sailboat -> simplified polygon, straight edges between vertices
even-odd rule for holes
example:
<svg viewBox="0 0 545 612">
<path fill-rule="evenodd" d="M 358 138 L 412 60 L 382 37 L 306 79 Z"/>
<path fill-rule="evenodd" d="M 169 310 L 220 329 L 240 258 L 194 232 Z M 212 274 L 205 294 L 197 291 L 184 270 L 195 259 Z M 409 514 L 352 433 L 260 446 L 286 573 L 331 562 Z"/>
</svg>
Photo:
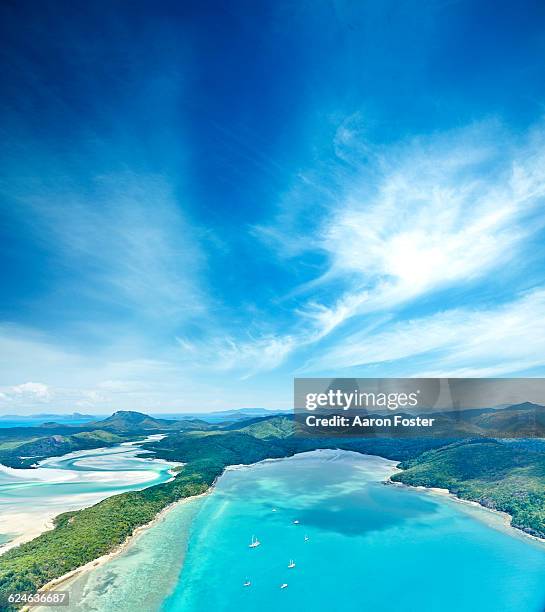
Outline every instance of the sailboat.
<svg viewBox="0 0 545 612">
<path fill-rule="evenodd" d="M 288 587 L 288 584 L 286 583 L 284 583 L 280 585 L 280 589 L 283 589 Z"/>
<path fill-rule="evenodd" d="M 290 559 L 288 566 L 289 569 L 295 568 L 296 565 L 293 559 Z"/>
<path fill-rule="evenodd" d="M 255 548 L 259 546 L 261 544 L 259 540 L 254 536 L 252 536 L 252 539 L 250 544 L 249 545 L 250 548 Z"/>
</svg>

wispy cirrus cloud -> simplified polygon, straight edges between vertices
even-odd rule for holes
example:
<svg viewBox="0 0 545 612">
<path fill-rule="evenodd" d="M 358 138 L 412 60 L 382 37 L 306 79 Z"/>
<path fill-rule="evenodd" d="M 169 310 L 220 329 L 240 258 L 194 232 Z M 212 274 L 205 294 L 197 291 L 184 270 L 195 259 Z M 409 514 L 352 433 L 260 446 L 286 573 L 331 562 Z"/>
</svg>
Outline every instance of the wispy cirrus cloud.
<svg viewBox="0 0 545 612">
<path fill-rule="evenodd" d="M 320 253 L 326 258 L 321 272 L 298 290 L 301 298 L 297 335 L 291 337 L 290 347 L 294 350 L 325 341 L 337 329 L 355 318 L 354 328 L 368 328 L 367 315 L 392 318 L 398 310 L 408 304 L 416 304 L 441 289 L 477 286 L 527 256 L 532 250 L 532 239 L 545 227 L 545 129 L 542 123 L 517 138 L 496 121 L 481 122 L 462 129 L 415 138 L 399 143 L 377 146 L 367 141 L 361 115 L 356 115 L 339 126 L 334 143 L 336 160 L 320 170 L 329 192 L 320 202 L 328 210 L 310 221 L 315 231 L 298 235 L 297 224 L 293 224 L 286 240 L 278 240 L 275 245 L 286 257 L 303 256 L 306 251 Z M 276 227 L 259 229 L 269 242 L 277 233 Z M 331 354 L 336 355 L 335 340 L 331 340 Z M 317 172 L 313 170 L 311 184 L 317 183 Z"/>
<path fill-rule="evenodd" d="M 459 284 L 464 285 L 484 277 L 492 271 L 521 256 L 526 240 L 545 225 L 545 131 L 542 126 L 527 134 L 523 142 L 517 141 L 495 123 L 483 123 L 449 133 L 416 139 L 387 149 L 378 148 L 374 159 L 337 203 L 333 205 L 318 234 L 316 246 L 327 253 L 329 264 L 319 281 L 325 283 L 336 278 L 347 278 L 350 287 L 343 295 L 319 313 L 318 321 L 328 331 L 356 314 L 392 308 L 441 288 Z"/>
<path fill-rule="evenodd" d="M 57 401 L 82 407 L 111 405 L 115 401 L 153 401 L 155 393 L 136 384 L 139 376 L 166 393 L 178 387 L 176 380 L 182 367 L 186 374 L 232 375 L 244 380 L 282 368 L 287 362 L 308 373 L 331 368 L 363 367 L 373 363 L 397 362 L 426 353 L 442 351 L 441 366 L 456 371 L 481 371 L 476 353 L 467 363 L 450 357 L 449 344 L 436 336 L 463 335 L 463 325 L 475 325 L 477 336 L 504 324 L 504 319 L 488 307 L 478 325 L 479 304 L 469 312 L 456 303 L 436 315 L 438 319 L 414 318 L 404 323 L 398 311 L 445 288 L 477 285 L 527 255 L 534 236 L 544 226 L 545 170 L 545 133 L 541 126 L 516 139 L 496 122 L 476 124 L 463 129 L 380 146 L 367 142 L 359 116 L 340 126 L 333 144 L 334 156 L 321 176 L 316 169 L 297 190 L 298 207 L 294 215 L 279 215 L 276 224 L 251 230 L 278 247 L 286 265 L 301 264 L 308 255 L 321 257 L 314 276 L 292 290 L 288 320 L 270 308 L 260 311 L 265 320 L 249 320 L 248 329 L 234 329 L 229 321 L 215 315 L 206 281 L 207 261 L 200 229 L 188 221 L 170 184 L 163 176 L 128 172 L 94 177 L 85 190 L 72 189 L 70 181 L 11 191 L 11 196 L 29 216 L 33 232 L 64 272 L 62 285 L 53 289 L 68 297 L 76 295 L 75 309 L 84 301 L 88 314 L 106 307 L 109 313 L 100 365 L 88 363 L 82 350 L 70 355 L 40 341 L 36 345 L 50 363 L 68 363 L 80 379 L 71 387 L 51 385 Z M 487 366 L 486 372 L 506 373 L 537 365 L 535 343 L 528 342 L 518 357 Z M 362 362 L 350 337 L 383 340 L 396 348 L 389 357 L 372 359 L 372 350 Z M 154 333 L 165 334 L 171 339 L 152 360 L 147 358 Z M 112 338 L 108 336 L 113 316 L 123 321 Z M 383 336 L 386 321 L 392 330 L 402 330 L 397 335 Z M 78 316 L 76 324 L 92 327 L 94 322 Z M 512 306 L 516 313 L 523 302 L 514 299 Z M 310 217 L 309 230 L 302 233 L 305 218 Z M 316 193 L 320 195 L 318 211 L 313 204 Z M 24 334 L 16 342 L 32 344 Z M 151 321 L 149 332 L 141 329 Z"/>
<path fill-rule="evenodd" d="M 0 385 L 6 390 L 30 383 L 47 385 L 52 409 L 72 410 L 77 406 L 154 410 L 274 404 L 279 398 L 289 406 L 293 373 L 305 367 L 372 371 L 376 375 L 428 372 L 513 372 L 540 361 L 540 325 L 536 294 L 545 287 L 544 173 L 543 72 L 543 32 L 535 6 L 513 7 L 491 16 L 484 39 L 470 11 L 460 10 L 460 3 L 438 3 L 423 15 L 412 9 L 348 3 L 280 4 L 272 10 L 217 13 L 131 6 L 129 18 L 120 3 L 46 12 L 4 3 L 2 69 L 7 84 L 0 101 L 4 119 L 0 147 Z M 40 408 L 38 387 L 25 387 L 18 397 L 18 408 Z M 367 358 L 350 339 L 390 341 L 389 352 L 372 347 Z M 455 341 L 473 332 L 489 348 L 480 355 L 476 346 Z M 491 341 L 497 336 L 514 345 L 517 333 L 524 341 L 503 351 Z M 512 335 L 505 335 L 512 315 L 518 322 Z M 468 53 L 457 53 L 460 39 L 465 40 Z M 525 313 L 529 325 L 524 328 L 516 313 Z"/>
<path fill-rule="evenodd" d="M 458 308 L 444 310 L 428 316 L 399 321 L 375 332 L 351 330 L 350 334 L 341 336 L 328 350 L 313 358 L 304 367 L 304 371 L 323 371 L 377 365 L 413 376 L 497 376 L 512 374 L 545 365 L 545 289 L 538 289 L 527 293 L 510 302 L 500 305 L 481 308 Z"/>
<path fill-rule="evenodd" d="M 121 409 L 175 412 L 262 406 L 272 408 L 289 407 L 291 386 L 288 378 L 281 390 L 273 379 L 248 380 L 248 373 L 252 366 L 273 366 L 278 363 L 276 345 L 260 346 L 260 353 L 232 339 L 220 346 L 219 342 L 202 342 L 193 345 L 193 353 L 187 340 L 183 347 L 168 346 L 151 357 L 146 350 L 135 351 L 122 345 L 104 348 L 99 352 L 84 348 L 68 350 L 59 338 L 16 326 L 0 326 L 0 413 L 30 413 L 43 408 L 43 404 L 48 403 L 48 412 L 68 412 L 84 410 L 93 414 L 103 413 Z M 4 381 L 16 381 L 16 384 L 4 384 Z M 271 360 L 268 364 L 261 360 Z"/>
<path fill-rule="evenodd" d="M 191 342 L 183 338 L 178 338 L 177 341 L 180 348 L 180 358 L 208 369 L 212 372 L 234 372 L 240 379 L 244 380 L 258 373 L 273 370 L 280 366 L 293 349 L 297 339 L 288 335 L 272 335 L 268 334 L 254 338 L 248 335 L 239 338 L 227 337 L 208 339 L 202 342 Z"/>
<path fill-rule="evenodd" d="M 78 300 L 85 299 L 137 313 L 139 317 L 160 319 L 166 317 L 181 321 L 202 316 L 207 308 L 207 294 L 200 279 L 206 262 L 199 240 L 199 230 L 187 220 L 174 195 L 172 186 L 163 176 L 125 172 L 94 177 L 88 190 L 78 189 L 60 176 L 54 185 L 46 183 L 28 193 L 22 188 L 11 191 L 11 196 L 28 215 L 37 241 L 49 250 L 57 265 L 66 272 L 63 277 L 64 286 L 56 289 L 75 293 Z"/>
</svg>

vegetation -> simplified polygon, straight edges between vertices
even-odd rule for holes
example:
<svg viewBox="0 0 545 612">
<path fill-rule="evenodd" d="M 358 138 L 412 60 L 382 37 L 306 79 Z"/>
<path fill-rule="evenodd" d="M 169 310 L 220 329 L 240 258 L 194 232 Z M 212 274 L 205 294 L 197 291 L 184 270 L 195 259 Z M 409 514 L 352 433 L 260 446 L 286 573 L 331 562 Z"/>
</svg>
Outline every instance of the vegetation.
<svg viewBox="0 0 545 612">
<path fill-rule="evenodd" d="M 53 530 L 44 533 L 35 539 L 9 551 L 0 557 L 0 598 L 11 592 L 34 592 L 46 583 L 109 552 L 124 541 L 138 526 L 148 523 L 165 507 L 182 498 L 205 492 L 220 473 L 222 468 L 212 463 L 200 461 L 191 466 L 185 466 L 173 481 L 145 489 L 113 496 L 91 507 L 78 511 L 65 513 L 58 516 Z"/>
<path fill-rule="evenodd" d="M 59 515 L 53 529 L 33 540 L 9 551 L 0 557 L 0 595 L 15 591 L 34 592 L 46 583 L 112 550 L 126 539 L 136 528 L 149 522 L 164 508 L 177 500 L 206 491 L 227 465 L 252 463 L 268 458 L 289 456 L 299 452 L 321 448 L 336 448 L 377 455 L 399 461 L 403 470 L 392 478 L 406 484 L 447 488 L 461 498 L 475 500 L 486 506 L 510 513 L 513 517 L 513 524 L 530 533 L 545 536 L 545 445 L 540 441 L 521 440 L 500 442 L 491 439 L 463 440 L 361 438 L 353 437 L 309 438 L 295 436 L 293 419 L 287 415 L 243 420 L 234 424 L 213 426 L 209 424 L 201 429 L 193 429 L 198 423 L 186 423 L 186 431 L 171 431 L 167 437 L 144 444 L 143 449 L 155 451 L 157 457 L 184 463 L 172 481 L 145 489 L 113 496 L 89 508 Z M 117 413 L 112 417 L 81 430 L 59 433 L 22 442 L 21 432 L 0 442 L 0 461 L 6 463 L 5 457 L 22 461 L 21 456 L 44 453 L 63 454 L 72 450 L 110 444 L 134 435 L 160 431 L 167 426 L 161 420 L 136 413 Z M 473 415 L 472 419 L 484 419 L 490 416 Z"/>
<path fill-rule="evenodd" d="M 404 471 L 394 475 L 392 479 L 409 485 L 444 488 L 463 499 L 476 501 L 484 506 L 509 513 L 513 517 L 512 525 L 536 536 L 545 537 L 545 454 L 540 446 L 537 451 L 517 443 L 501 442 L 494 440 L 471 440 L 451 444 L 441 448 L 429 451 L 400 464 Z"/>
<path fill-rule="evenodd" d="M 195 432 L 173 435 L 158 441 L 145 444 L 143 448 L 154 451 L 159 458 L 187 463 L 203 460 L 222 466 L 253 463 L 269 457 L 281 457 L 291 453 L 287 452 L 285 446 L 280 443 L 268 442 L 245 433 L 236 431 L 222 432 L 216 431 L 212 432 Z"/>
<path fill-rule="evenodd" d="M 0 429 L 0 463 L 15 468 L 31 468 L 39 461 L 49 457 L 62 455 L 71 452 L 113 445 L 123 441 L 139 439 L 148 434 L 197 429 L 204 430 L 213 426 L 200 419 L 187 419 L 177 420 L 157 419 L 141 413 L 129 411 L 119 411 L 106 419 L 75 426 L 49 422 L 37 427 L 21 427 Z"/>
<path fill-rule="evenodd" d="M 154 433 L 172 431 L 200 429 L 208 429 L 210 426 L 207 422 L 199 419 L 184 419 L 180 420 L 162 419 L 155 418 L 142 413 L 131 411 L 118 411 L 108 418 L 101 421 L 95 422 L 95 426 L 101 429 L 112 430 L 119 433 L 123 432 L 130 433 Z"/>
<path fill-rule="evenodd" d="M 46 437 L 32 438 L 28 441 L 5 441 L 0 448 L 0 463 L 15 468 L 25 468 L 30 467 L 40 460 L 48 457 L 66 454 L 71 452 L 102 447 L 119 443 L 126 439 L 114 433 L 100 430 L 80 432 L 70 435 L 55 434 Z"/>
<path fill-rule="evenodd" d="M 224 428 L 227 430 L 237 430 L 241 432 L 249 434 L 258 438 L 267 440 L 272 439 L 284 439 L 293 436 L 294 432 L 294 425 L 292 416 L 270 416 L 263 418 L 255 418 L 246 420 L 242 423 L 235 423 Z"/>
<path fill-rule="evenodd" d="M 284 456 L 285 449 L 247 434 L 235 432 L 202 432 L 175 434 L 155 443 L 161 448 L 162 456 L 183 461 L 187 464 L 177 473 L 174 480 L 139 491 L 125 493 L 113 496 L 91 507 L 78 511 L 65 513 L 57 517 L 54 529 L 44 533 L 35 539 L 9 551 L 0 557 L 0 598 L 11 592 L 34 592 L 46 583 L 111 551 L 125 540 L 136 528 L 149 522 L 165 507 L 182 498 L 202 493 L 208 489 L 228 464 L 252 463 L 266 458 Z"/>
</svg>

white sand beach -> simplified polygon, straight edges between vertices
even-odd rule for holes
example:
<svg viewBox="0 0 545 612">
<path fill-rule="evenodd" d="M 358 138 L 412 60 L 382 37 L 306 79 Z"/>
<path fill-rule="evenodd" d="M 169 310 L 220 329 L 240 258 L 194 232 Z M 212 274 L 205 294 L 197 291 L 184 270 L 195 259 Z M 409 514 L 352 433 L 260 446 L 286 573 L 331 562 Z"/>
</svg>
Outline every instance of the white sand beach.
<svg viewBox="0 0 545 612">
<path fill-rule="evenodd" d="M 84 508 L 123 491 L 140 488 L 172 479 L 170 470 L 178 464 L 137 456 L 142 451 L 133 443 L 110 447 L 76 452 L 60 457 L 50 458 L 40 463 L 36 469 L 16 469 L 0 466 L 0 533 L 6 541 L 0 545 L 0 553 L 31 539 L 53 526 L 54 518 L 64 512 Z"/>
</svg>

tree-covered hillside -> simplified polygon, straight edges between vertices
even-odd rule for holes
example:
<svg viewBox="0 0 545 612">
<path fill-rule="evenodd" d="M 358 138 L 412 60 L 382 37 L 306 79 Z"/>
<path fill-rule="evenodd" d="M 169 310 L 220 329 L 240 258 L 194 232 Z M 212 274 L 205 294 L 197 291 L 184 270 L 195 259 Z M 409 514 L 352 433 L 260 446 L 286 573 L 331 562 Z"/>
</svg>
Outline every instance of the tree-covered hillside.
<svg viewBox="0 0 545 612">
<path fill-rule="evenodd" d="M 148 443 L 142 446 L 148 450 L 153 450 L 159 458 L 187 463 L 203 460 L 224 466 L 228 465 L 245 464 L 253 463 L 267 457 L 277 457 L 286 456 L 286 447 L 274 441 L 265 441 L 260 438 L 241 431 L 230 431 L 224 432 L 214 431 L 212 432 L 189 432 L 171 435 L 161 440 Z"/>
<path fill-rule="evenodd" d="M 203 462 L 196 462 L 191 466 L 186 466 L 173 481 L 142 490 L 116 495 L 83 510 L 61 514 L 56 520 L 54 529 L 46 532 L 33 540 L 10 550 L 0 557 L 0 610 L 7 610 L 11 608 L 1 606 L 7 594 L 13 592 L 34 592 L 49 581 L 109 552 L 124 541 L 138 526 L 148 523 L 165 507 L 176 500 L 202 493 L 207 490 L 214 480 L 222 472 L 220 467 Z"/>
<path fill-rule="evenodd" d="M 0 429 L 0 463 L 15 468 L 30 468 L 43 459 L 54 456 L 58 456 L 71 452 L 109 446 L 125 441 L 142 439 L 149 434 L 166 433 L 176 431 L 205 430 L 215 428 L 204 420 L 190 418 L 177 420 L 169 419 L 158 419 L 142 413 L 130 411 L 118 411 L 106 419 L 87 423 L 79 426 L 68 425 L 51 422 L 34 427 L 21 427 Z"/>
<path fill-rule="evenodd" d="M 545 454 L 541 449 L 534 451 L 516 444 L 491 440 L 476 440 L 454 443 L 442 448 L 428 451 L 414 458 L 401 463 L 403 471 L 392 476 L 392 480 L 415 486 L 438 487 L 447 489 L 462 499 L 473 500 L 487 507 L 506 512 L 513 516 L 512 524 L 532 534 L 545 538 Z"/>
<path fill-rule="evenodd" d="M 75 433 L 70 435 L 54 434 L 46 437 L 32 438 L 28 441 L 23 440 L 0 442 L 0 463 L 15 468 L 28 468 L 42 459 L 53 456 L 60 456 L 71 452 L 108 446 L 122 442 L 126 439 L 114 433 L 100 430 Z"/>
<path fill-rule="evenodd" d="M 143 413 L 132 411 L 119 411 L 104 420 L 93 422 L 97 428 L 109 430 L 119 433 L 150 433 L 174 431 L 191 430 L 197 429 L 202 430 L 208 429 L 212 426 L 205 421 L 200 419 L 191 418 L 175 420 L 173 419 L 159 419 Z"/>
</svg>

